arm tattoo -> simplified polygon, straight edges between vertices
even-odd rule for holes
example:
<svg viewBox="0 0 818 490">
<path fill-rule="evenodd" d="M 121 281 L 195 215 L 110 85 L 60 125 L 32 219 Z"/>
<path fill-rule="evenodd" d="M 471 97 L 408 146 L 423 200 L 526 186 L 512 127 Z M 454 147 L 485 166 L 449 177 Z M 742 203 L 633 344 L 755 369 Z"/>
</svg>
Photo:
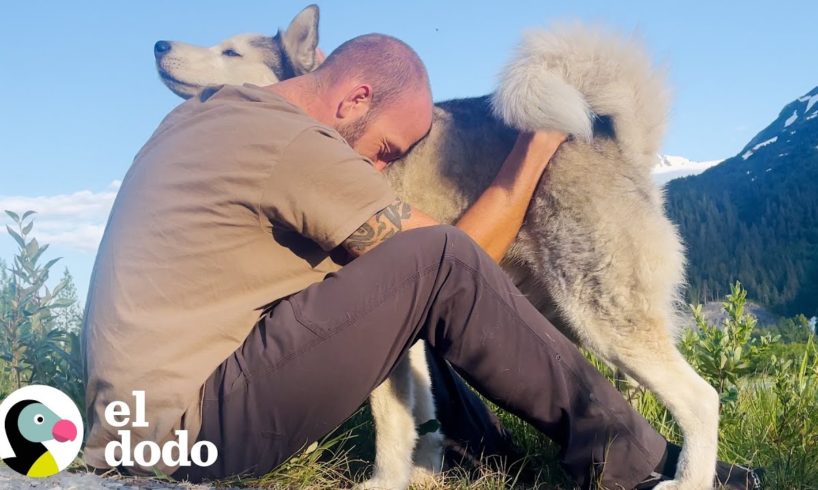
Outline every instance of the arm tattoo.
<svg viewBox="0 0 818 490">
<path fill-rule="evenodd" d="M 411 215 L 411 206 L 398 199 L 391 204 L 377 213 L 353 233 L 344 243 L 345 248 L 351 253 L 359 256 L 393 235 L 402 230 L 402 221 L 409 219 Z"/>
</svg>

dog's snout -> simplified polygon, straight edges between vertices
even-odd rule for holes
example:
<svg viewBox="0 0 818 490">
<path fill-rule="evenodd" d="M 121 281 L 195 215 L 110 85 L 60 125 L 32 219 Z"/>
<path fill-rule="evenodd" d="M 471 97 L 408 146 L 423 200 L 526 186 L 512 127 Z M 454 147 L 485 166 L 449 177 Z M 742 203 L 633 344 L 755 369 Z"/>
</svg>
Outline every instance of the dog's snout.
<svg viewBox="0 0 818 490">
<path fill-rule="evenodd" d="M 161 56 L 165 54 L 171 50 L 171 43 L 167 41 L 161 40 L 156 42 L 154 46 L 154 50 L 155 56 Z"/>
</svg>

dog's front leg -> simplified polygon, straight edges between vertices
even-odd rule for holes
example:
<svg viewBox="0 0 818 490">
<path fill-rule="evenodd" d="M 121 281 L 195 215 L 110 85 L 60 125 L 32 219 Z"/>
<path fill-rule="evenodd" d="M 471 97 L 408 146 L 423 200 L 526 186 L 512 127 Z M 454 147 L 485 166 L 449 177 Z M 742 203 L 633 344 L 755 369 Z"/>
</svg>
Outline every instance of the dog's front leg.
<svg viewBox="0 0 818 490">
<path fill-rule="evenodd" d="M 436 409 L 432 389 L 432 383 L 426 357 L 426 345 L 422 342 L 418 342 L 412 348 L 409 353 L 412 375 L 414 379 L 414 417 L 418 425 L 426 429 L 419 434 L 413 457 L 414 466 L 412 472 L 411 483 L 425 486 L 436 481 L 436 475 L 442 471 L 443 453 L 443 436 L 436 418 Z"/>
<path fill-rule="evenodd" d="M 414 395 L 414 384 L 409 357 L 402 358 L 388 379 L 373 391 L 370 397 L 370 404 L 376 431 L 376 451 L 375 466 L 372 478 L 354 487 L 358 489 L 401 490 L 409 486 L 412 468 L 412 455 L 417 439 L 416 422 L 413 415 Z"/>
</svg>

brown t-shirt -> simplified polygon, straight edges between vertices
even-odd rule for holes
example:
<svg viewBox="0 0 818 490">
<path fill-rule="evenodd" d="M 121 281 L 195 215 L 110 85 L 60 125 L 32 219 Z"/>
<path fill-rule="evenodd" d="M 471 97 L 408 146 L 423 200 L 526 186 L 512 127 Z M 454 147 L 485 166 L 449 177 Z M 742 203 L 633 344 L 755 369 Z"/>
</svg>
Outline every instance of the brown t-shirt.
<svg viewBox="0 0 818 490">
<path fill-rule="evenodd" d="M 135 158 L 119 190 L 96 259 L 87 302 L 83 342 L 87 366 L 86 402 L 89 431 L 84 455 L 88 464 L 105 469 L 104 448 L 109 441 L 120 439 L 103 417 L 107 404 L 122 399 L 135 411 L 133 390 L 145 390 L 147 428 L 123 427 L 131 430 L 132 446 L 143 440 L 161 443 L 174 438 L 173 430 L 187 429 L 189 441 L 194 442 L 200 428 L 202 384 L 218 365 L 240 346 L 267 304 L 308 287 L 339 267 L 327 255 L 369 218 L 396 198 L 385 177 L 349 146 L 340 135 L 270 91 L 250 85 L 226 86 L 181 104 L 166 117 Z M 175 471 L 159 463 L 158 468 L 167 473 Z"/>
</svg>

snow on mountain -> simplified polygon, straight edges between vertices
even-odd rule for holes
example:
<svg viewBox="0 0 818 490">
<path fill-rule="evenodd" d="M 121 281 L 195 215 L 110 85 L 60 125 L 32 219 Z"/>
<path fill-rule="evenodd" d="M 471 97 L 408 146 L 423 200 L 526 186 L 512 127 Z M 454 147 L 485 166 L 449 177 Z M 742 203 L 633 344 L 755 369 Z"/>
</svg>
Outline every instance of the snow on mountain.
<svg viewBox="0 0 818 490">
<path fill-rule="evenodd" d="M 778 139 L 778 135 L 753 146 L 751 150 L 747 150 L 742 156 L 742 160 L 747 160 L 756 151 L 763 147 L 776 142 Z"/>
<path fill-rule="evenodd" d="M 776 120 L 752 139 L 738 154 L 737 162 L 748 162 L 748 166 L 760 158 L 765 161 L 771 155 L 777 155 L 778 160 L 788 156 L 796 144 L 803 140 L 802 131 L 809 131 L 810 136 L 814 131 L 812 120 L 818 117 L 818 86 L 808 93 L 786 105 Z M 676 178 L 699 174 L 712 167 L 719 164 L 725 160 L 693 161 L 679 156 L 657 155 L 658 161 L 653 170 L 653 180 L 661 186 Z M 765 166 L 758 171 L 770 172 L 774 168 Z M 753 182 L 757 177 L 748 170 L 747 174 Z"/>
<path fill-rule="evenodd" d="M 793 113 L 785 122 L 784 126 L 785 128 L 789 126 L 798 119 L 798 115 L 797 111 L 793 111 Z"/>
<path fill-rule="evenodd" d="M 806 102 L 806 107 L 804 110 L 805 113 L 809 112 L 812 107 L 818 100 L 818 94 L 813 94 L 811 93 L 806 95 L 799 98 L 798 101 L 801 102 Z"/>
<path fill-rule="evenodd" d="M 814 131 L 814 125 L 810 121 L 818 116 L 818 86 L 808 93 L 798 98 L 785 106 L 775 121 L 755 136 L 740 153 L 741 159 L 745 161 L 751 158 L 755 159 L 757 154 L 776 154 L 780 157 L 788 155 L 794 144 L 798 146 L 803 138 L 800 132 L 805 131 L 812 135 Z"/>
<path fill-rule="evenodd" d="M 692 175 L 696 175 L 722 162 L 724 160 L 692 161 L 681 156 L 663 155 L 657 155 L 659 160 L 653 171 L 653 179 L 658 185 L 663 185 L 669 181 L 678 178 Z"/>
</svg>

